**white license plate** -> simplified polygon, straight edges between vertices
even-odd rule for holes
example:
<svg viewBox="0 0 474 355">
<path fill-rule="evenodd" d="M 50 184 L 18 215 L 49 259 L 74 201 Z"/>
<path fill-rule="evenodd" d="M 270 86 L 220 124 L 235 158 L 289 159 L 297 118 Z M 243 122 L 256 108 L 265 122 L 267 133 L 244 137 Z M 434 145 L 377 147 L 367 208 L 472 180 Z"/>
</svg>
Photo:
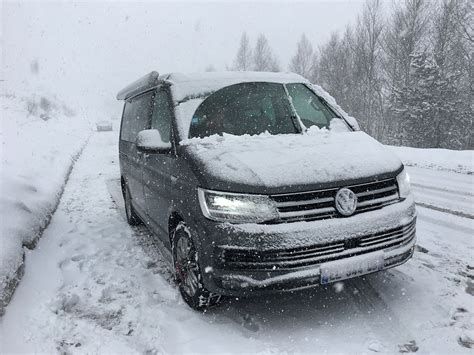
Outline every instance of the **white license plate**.
<svg viewBox="0 0 474 355">
<path fill-rule="evenodd" d="M 320 268 L 321 277 L 319 282 L 322 284 L 326 284 L 346 279 L 355 277 L 382 270 L 384 267 L 384 252 L 382 251 L 351 257 L 322 264 Z"/>
</svg>

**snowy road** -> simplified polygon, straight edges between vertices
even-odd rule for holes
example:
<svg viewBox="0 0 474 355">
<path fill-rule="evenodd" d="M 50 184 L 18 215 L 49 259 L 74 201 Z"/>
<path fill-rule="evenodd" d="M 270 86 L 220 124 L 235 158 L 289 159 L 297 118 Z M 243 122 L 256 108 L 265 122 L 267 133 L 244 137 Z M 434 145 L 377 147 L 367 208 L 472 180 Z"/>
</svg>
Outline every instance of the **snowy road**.
<svg viewBox="0 0 474 355">
<path fill-rule="evenodd" d="M 418 207 L 418 252 L 407 264 L 383 273 L 298 293 L 228 301 L 221 307 L 204 314 L 193 312 L 181 300 L 167 268 L 148 233 L 143 228 L 131 229 L 126 223 L 122 211 L 113 203 L 106 183 L 118 176 L 116 132 L 94 135 L 74 168 L 57 211 L 35 250 L 27 253 L 25 275 L 1 321 L 0 352 L 98 352 L 177 353 L 195 352 L 212 353 L 235 352 L 241 353 L 348 352 L 366 353 L 379 352 L 470 353 L 474 337 L 474 306 L 473 219 L 464 217 L 473 215 L 473 176 L 418 168 L 409 168 L 417 201 L 433 208 Z"/>
<path fill-rule="evenodd" d="M 474 218 L 474 175 L 459 174 L 443 171 L 412 167 L 407 168 L 412 181 L 412 187 L 418 204 L 433 208 L 457 215 Z"/>
</svg>

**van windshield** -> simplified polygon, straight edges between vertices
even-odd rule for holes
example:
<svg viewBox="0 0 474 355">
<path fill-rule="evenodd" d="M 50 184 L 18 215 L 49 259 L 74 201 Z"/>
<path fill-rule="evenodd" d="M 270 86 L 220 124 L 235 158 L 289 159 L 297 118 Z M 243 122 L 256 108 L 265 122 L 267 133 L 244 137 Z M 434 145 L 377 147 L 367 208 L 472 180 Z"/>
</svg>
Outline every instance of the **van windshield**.
<svg viewBox="0 0 474 355">
<path fill-rule="evenodd" d="M 189 138 L 199 137 L 200 138 L 216 134 L 226 133 L 236 135 L 256 135 L 267 131 L 271 134 L 290 134 L 300 133 L 305 127 L 301 127 L 296 117 L 296 114 L 307 128 L 314 125 L 320 128 L 329 127 L 331 119 L 338 117 L 323 101 L 303 84 L 298 83 L 286 85 L 286 91 L 283 84 L 260 82 L 251 82 L 232 85 L 219 90 L 214 93 L 202 102 L 193 115 L 189 131 Z"/>
</svg>

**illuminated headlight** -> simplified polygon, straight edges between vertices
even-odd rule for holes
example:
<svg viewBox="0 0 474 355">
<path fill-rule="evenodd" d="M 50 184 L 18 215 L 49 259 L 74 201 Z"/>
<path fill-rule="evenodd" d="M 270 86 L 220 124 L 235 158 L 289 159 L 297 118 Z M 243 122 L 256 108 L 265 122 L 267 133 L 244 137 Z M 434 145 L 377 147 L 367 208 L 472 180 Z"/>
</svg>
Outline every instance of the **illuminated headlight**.
<svg viewBox="0 0 474 355">
<path fill-rule="evenodd" d="M 200 205 L 204 216 L 212 220 L 233 223 L 258 223 L 272 220 L 278 218 L 278 213 L 275 204 L 268 196 L 260 195 L 242 194 L 222 192 L 212 191 L 199 188 L 198 193 Z"/>
<path fill-rule="evenodd" d="M 407 173 L 405 169 L 397 176 L 397 181 L 399 189 L 399 192 L 400 198 L 407 198 L 410 193 L 410 181 L 409 176 Z"/>
</svg>

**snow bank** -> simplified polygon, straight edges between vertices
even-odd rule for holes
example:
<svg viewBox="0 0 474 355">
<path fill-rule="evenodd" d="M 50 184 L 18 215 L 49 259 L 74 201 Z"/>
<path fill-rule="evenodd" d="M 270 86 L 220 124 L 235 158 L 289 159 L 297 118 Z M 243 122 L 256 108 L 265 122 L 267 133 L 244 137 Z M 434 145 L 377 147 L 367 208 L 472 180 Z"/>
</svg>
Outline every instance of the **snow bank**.
<svg viewBox="0 0 474 355">
<path fill-rule="evenodd" d="M 423 168 L 427 168 L 446 171 L 450 171 L 467 174 L 474 174 L 474 150 L 459 151 L 444 149 L 426 149 L 405 147 L 387 146 L 390 149 L 397 154 L 406 166 L 414 166 Z"/>
<path fill-rule="evenodd" d="M 0 315 L 3 307 L 7 304 L 22 273 L 24 260 L 24 246 L 33 247 L 47 223 L 58 202 L 63 187 L 74 160 L 78 155 L 88 135 L 89 125 L 85 120 L 75 116 L 74 112 L 52 95 L 35 93 L 25 96 L 6 94 L 1 96 L 1 111 L 2 123 L 0 132 L 1 144 L 1 156 L 0 235 Z"/>
</svg>

